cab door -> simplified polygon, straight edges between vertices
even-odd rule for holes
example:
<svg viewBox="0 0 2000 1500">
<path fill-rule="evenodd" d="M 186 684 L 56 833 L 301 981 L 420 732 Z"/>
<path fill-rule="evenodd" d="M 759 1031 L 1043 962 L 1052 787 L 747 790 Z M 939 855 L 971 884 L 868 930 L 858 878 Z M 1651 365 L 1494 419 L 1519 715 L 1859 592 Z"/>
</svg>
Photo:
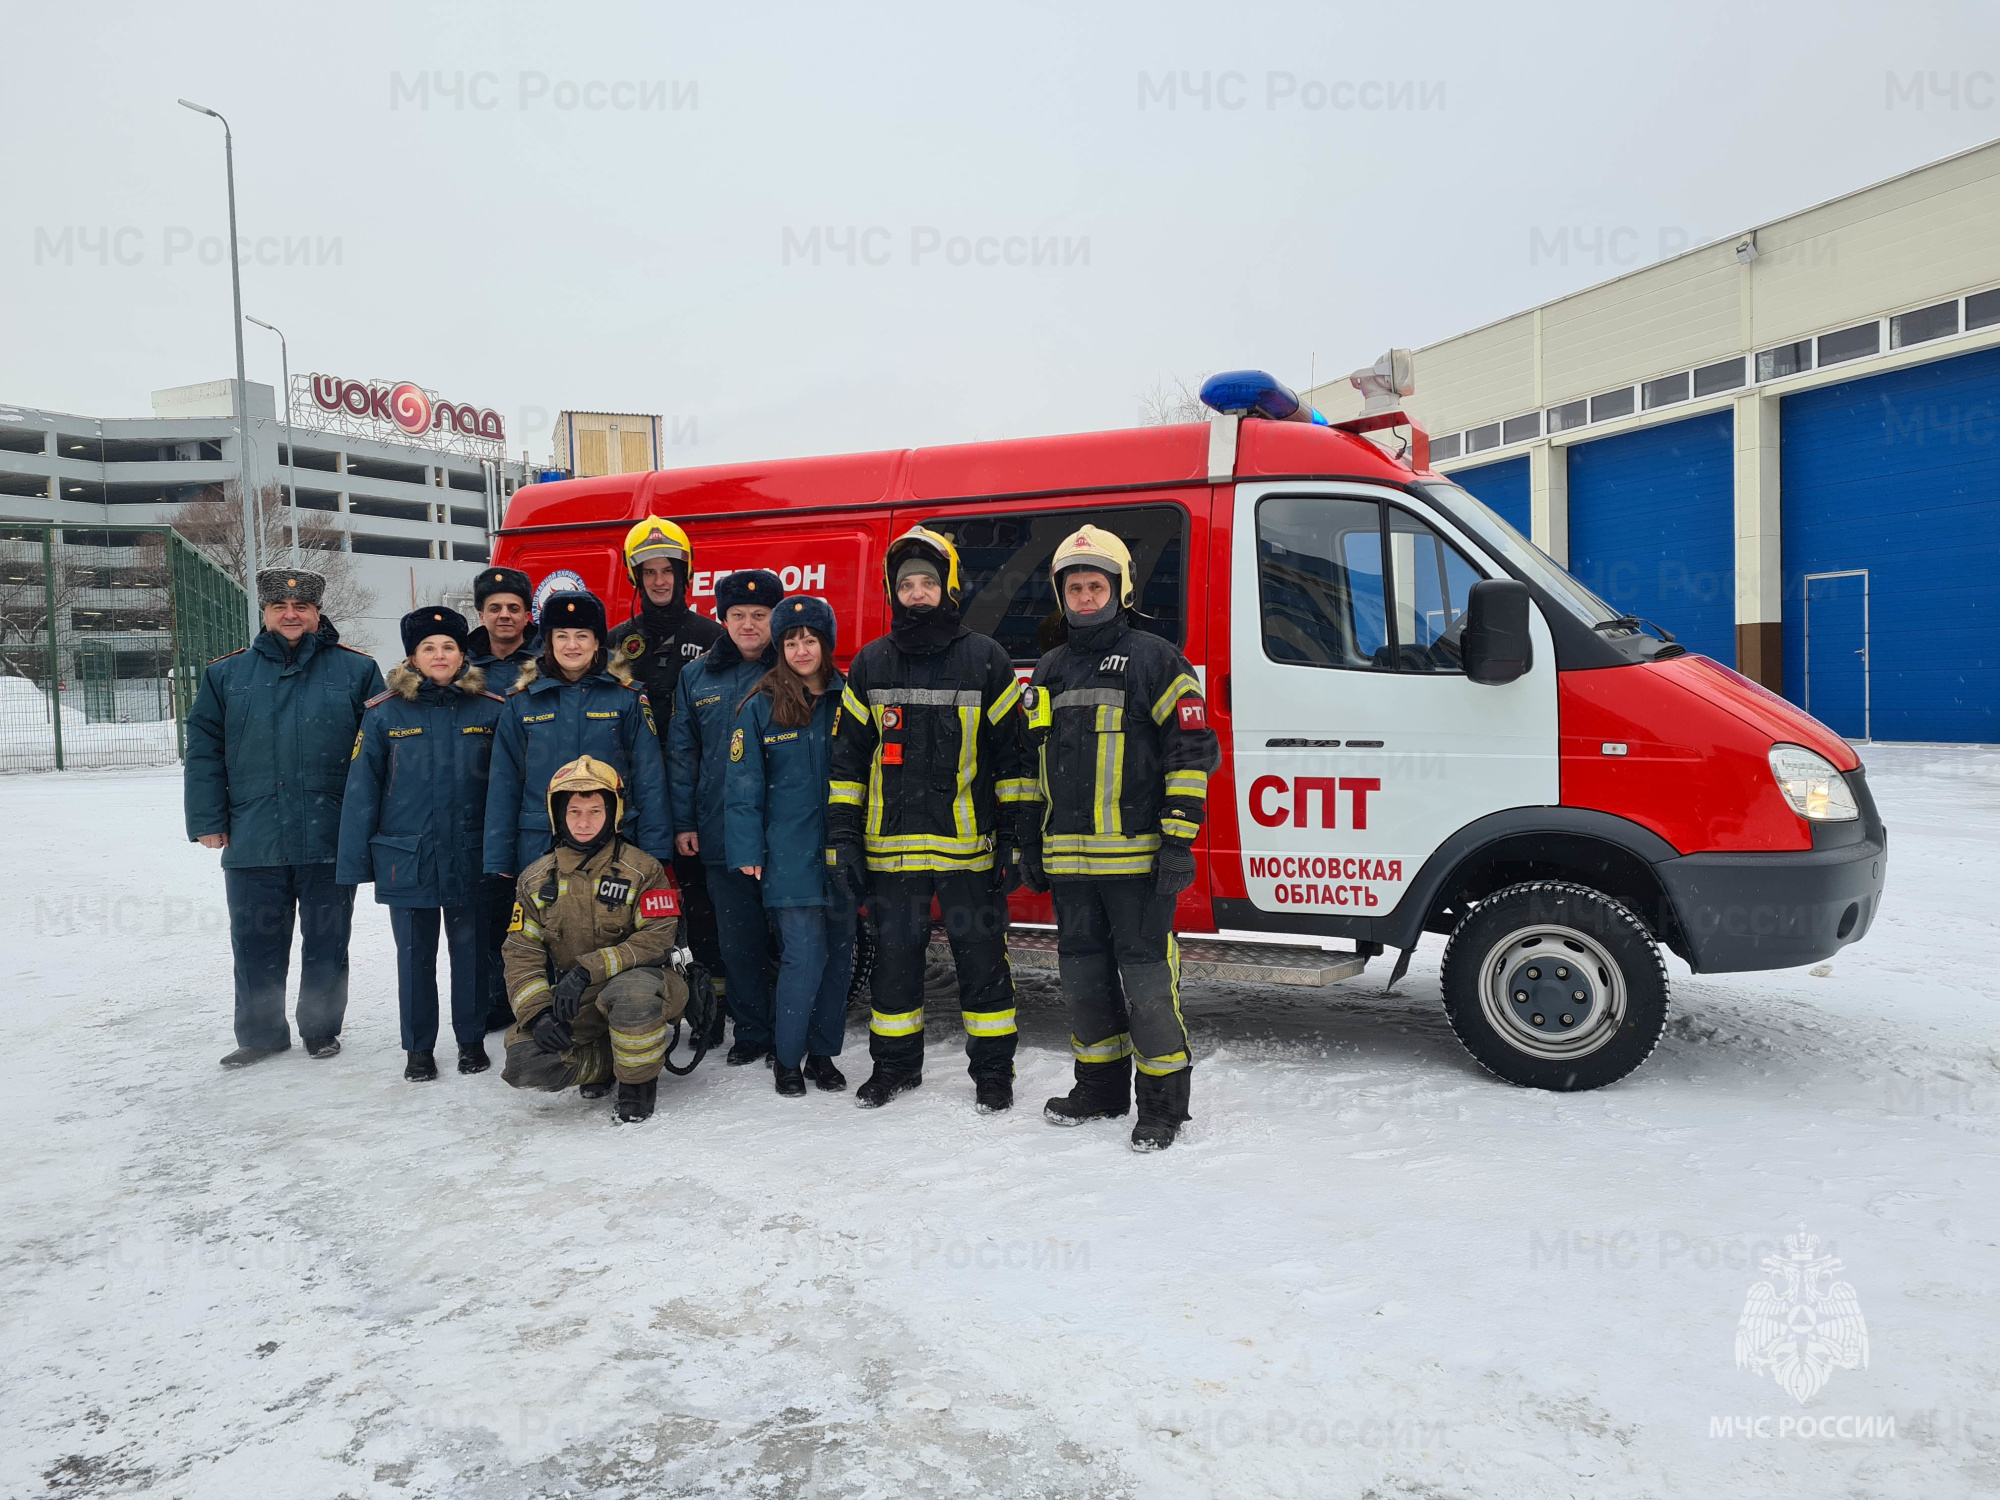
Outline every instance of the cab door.
<svg viewBox="0 0 2000 1500">
<path fill-rule="evenodd" d="M 1505 574 L 1435 508 L 1400 490 L 1356 484 L 1239 484 L 1232 524 L 1230 612 L 1234 785 L 1246 894 L 1255 913 L 1303 918 L 1302 931 L 1343 932 L 1343 920 L 1391 913 L 1427 857 L 1457 829 L 1493 811 L 1560 801 L 1556 678 L 1552 637 L 1538 612 L 1531 610 L 1534 661 L 1530 671 L 1504 687 L 1473 683 L 1460 667 L 1458 643 L 1470 584 Z"/>
</svg>

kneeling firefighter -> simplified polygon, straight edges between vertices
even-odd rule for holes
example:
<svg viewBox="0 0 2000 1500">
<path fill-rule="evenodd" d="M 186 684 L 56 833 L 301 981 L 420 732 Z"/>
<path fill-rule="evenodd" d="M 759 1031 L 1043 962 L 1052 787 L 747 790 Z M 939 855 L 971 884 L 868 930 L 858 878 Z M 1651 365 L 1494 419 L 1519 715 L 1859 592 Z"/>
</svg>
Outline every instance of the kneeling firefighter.
<svg viewBox="0 0 2000 1500">
<path fill-rule="evenodd" d="M 1190 848 L 1205 820 L 1208 775 L 1220 761 L 1215 733 L 1207 726 L 1203 692 L 1188 661 L 1170 642 L 1133 625 L 1134 584 L 1129 550 L 1115 534 L 1087 525 L 1060 544 L 1050 566 L 1068 628 L 1067 641 L 1040 658 L 1029 689 L 1026 723 L 1039 770 L 1040 826 L 1024 840 L 1021 870 L 1030 889 L 1053 891 L 1061 984 L 1070 1009 L 1076 1084 L 1068 1095 L 1047 1101 L 1044 1118 L 1059 1126 L 1128 1113 L 1134 1062 L 1138 1065 L 1138 1120 L 1130 1136 L 1134 1151 L 1166 1149 L 1189 1116 L 1191 1054 L 1179 1002 L 1179 955 L 1172 929 L 1177 897 L 1193 883 L 1196 865 Z"/>
<path fill-rule="evenodd" d="M 616 1083 L 618 1119 L 634 1123 L 652 1115 L 671 1028 L 689 1010 L 690 986 L 668 963 L 686 958 L 677 946 L 679 896 L 661 863 L 617 833 L 624 788 L 616 771 L 586 755 L 560 768 L 549 785 L 547 800 L 556 847 L 523 870 L 504 951 L 508 993 L 516 1019 L 506 1038 L 505 1081 L 516 1087 L 556 1092 L 577 1084 L 585 1098 L 603 1097 Z M 707 1014 L 688 1015 L 697 1041 L 706 1036 Z M 713 1003 L 704 984 L 696 983 L 696 1010 Z"/>
<path fill-rule="evenodd" d="M 867 888 L 878 943 L 872 980 L 871 1077 L 857 1092 L 857 1103 L 874 1108 L 920 1083 L 924 1052 L 924 972 L 935 896 L 957 970 L 969 1065 L 979 1110 L 990 1113 L 1011 1108 L 1017 1032 L 1013 984 L 1005 946 L 1008 883 L 1018 884 L 1014 819 L 1035 798 L 1019 707 L 1022 691 L 1004 647 L 960 624 L 959 560 L 950 539 L 917 525 L 889 545 L 883 571 L 891 606 L 891 633 L 863 646 L 851 665 L 832 730 L 827 821 L 829 874 Z"/>
</svg>

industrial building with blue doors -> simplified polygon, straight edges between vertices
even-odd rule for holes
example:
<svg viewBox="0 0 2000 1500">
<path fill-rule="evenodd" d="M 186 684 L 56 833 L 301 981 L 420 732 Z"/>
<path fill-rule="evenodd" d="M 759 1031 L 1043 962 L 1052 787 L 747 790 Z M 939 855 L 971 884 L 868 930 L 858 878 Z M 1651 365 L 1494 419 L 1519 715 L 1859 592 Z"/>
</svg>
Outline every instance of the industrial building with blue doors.
<svg viewBox="0 0 2000 1500">
<path fill-rule="evenodd" d="M 1851 740 L 2000 743 L 2000 270 L 2000 142 L 1993 142 L 1417 351 L 1411 413 L 1431 433 L 1433 466 L 1470 490 L 1621 612 L 1641 617 L 1798 704 Z M 1361 397 L 1343 381 L 1312 392 L 1313 404 L 1333 420 L 1359 413 Z"/>
</svg>

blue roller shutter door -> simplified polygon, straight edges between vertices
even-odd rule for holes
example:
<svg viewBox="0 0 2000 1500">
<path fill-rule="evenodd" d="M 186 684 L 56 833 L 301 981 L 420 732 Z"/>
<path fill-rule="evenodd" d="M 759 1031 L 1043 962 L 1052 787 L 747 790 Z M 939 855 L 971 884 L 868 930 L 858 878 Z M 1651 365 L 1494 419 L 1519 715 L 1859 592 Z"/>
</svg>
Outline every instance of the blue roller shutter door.
<svg viewBox="0 0 2000 1500">
<path fill-rule="evenodd" d="M 1817 716 L 1844 735 L 1861 735 L 1859 662 L 1867 666 L 1868 732 L 1877 740 L 2000 742 L 2000 655 L 1993 634 L 2000 625 L 2000 350 L 1982 352 L 1789 396 L 1782 403 L 1782 548 L 1785 693 Z M 1866 573 L 1867 655 L 1860 656 L 1862 573 Z"/>
<path fill-rule="evenodd" d="M 1568 465 L 1570 572 L 1620 612 L 1636 615 L 1665 627 L 1689 650 L 1733 666 L 1736 659 L 1734 530 L 1733 413 L 1725 411 L 1570 447 Z"/>
<path fill-rule="evenodd" d="M 1470 492 L 1515 528 L 1524 538 L 1531 537 L 1530 474 L 1528 457 L 1522 456 L 1508 460 L 1455 471 L 1448 476 L 1452 481 Z"/>
</svg>

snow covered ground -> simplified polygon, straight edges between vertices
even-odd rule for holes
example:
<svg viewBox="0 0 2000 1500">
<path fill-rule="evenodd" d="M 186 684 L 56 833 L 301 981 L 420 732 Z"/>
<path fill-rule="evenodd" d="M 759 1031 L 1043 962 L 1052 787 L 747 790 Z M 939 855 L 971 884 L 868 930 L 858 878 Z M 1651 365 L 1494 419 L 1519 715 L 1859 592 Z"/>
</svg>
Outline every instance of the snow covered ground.
<svg viewBox="0 0 2000 1500">
<path fill-rule="evenodd" d="M 238 1076 L 214 1066 L 231 1043 L 222 883 L 212 856 L 183 842 L 176 774 L 53 774 L 0 782 L 11 856 L 0 869 L 7 973 L 0 1494 L 15 1496 L 739 1495 L 1288 1496 L 1990 1495 L 1999 1489 L 2000 985 L 1993 888 L 2000 875 L 2000 752 L 1894 746 L 1865 752 L 1893 839 L 1888 901 L 1871 937 L 1816 975 L 1675 976 L 1675 1016 L 1655 1058 L 1620 1086 L 1573 1097 L 1509 1089 L 1464 1056 L 1438 1009 L 1436 938 L 1391 998 L 1377 972 L 1320 996 L 1256 987 L 1191 989 L 1197 1121 L 1170 1153 L 1133 1157 L 1118 1125 L 1052 1130 L 1037 1110 L 1068 1074 L 1060 1001 L 1048 979 L 1024 978 L 1020 1109 L 996 1118 L 973 1113 L 954 1016 L 935 1028 L 925 1087 L 875 1114 L 842 1097 L 778 1100 L 762 1067 L 666 1080 L 654 1122 L 615 1128 L 605 1103 L 514 1096 L 494 1073 L 403 1083 L 387 920 L 363 899 L 344 1054 L 323 1064 L 297 1050 Z M 1802 1224 L 1840 1258 L 1867 1322 L 1870 1355 L 1803 1405 L 1733 1359 L 1737 1320 L 1763 1259 Z M 853 1028 L 846 1063 L 863 1077 L 865 1036 Z"/>
</svg>

